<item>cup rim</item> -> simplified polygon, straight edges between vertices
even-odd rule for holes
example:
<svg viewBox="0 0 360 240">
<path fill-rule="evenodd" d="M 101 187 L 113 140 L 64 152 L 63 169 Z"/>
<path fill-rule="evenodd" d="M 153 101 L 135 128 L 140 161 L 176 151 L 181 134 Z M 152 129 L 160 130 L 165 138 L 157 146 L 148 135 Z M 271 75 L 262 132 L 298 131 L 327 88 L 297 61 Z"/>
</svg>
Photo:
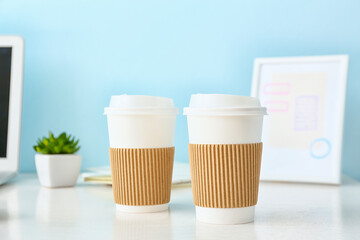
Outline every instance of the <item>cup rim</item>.
<svg viewBox="0 0 360 240">
<path fill-rule="evenodd" d="M 174 107 L 175 108 L 167 108 L 149 107 L 129 108 L 121 108 L 105 107 L 104 110 L 104 115 L 179 115 L 179 109 Z"/>
<path fill-rule="evenodd" d="M 185 107 L 183 113 L 183 115 L 193 116 L 262 116 L 267 115 L 266 107 L 233 107 L 211 108 L 203 108 L 189 107 Z"/>
</svg>

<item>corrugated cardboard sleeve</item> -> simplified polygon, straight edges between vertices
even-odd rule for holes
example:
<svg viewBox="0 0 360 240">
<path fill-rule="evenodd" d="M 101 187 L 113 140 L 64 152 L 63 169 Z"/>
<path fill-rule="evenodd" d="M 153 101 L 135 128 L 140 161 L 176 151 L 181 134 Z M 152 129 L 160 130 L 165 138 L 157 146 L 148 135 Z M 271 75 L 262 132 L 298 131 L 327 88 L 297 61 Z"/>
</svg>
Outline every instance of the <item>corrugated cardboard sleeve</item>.
<svg viewBox="0 0 360 240">
<path fill-rule="evenodd" d="M 258 192 L 260 171 L 262 150 L 262 143 L 256 143 L 252 144 L 189 144 L 189 152 L 191 173 L 193 197 L 194 204 L 201 207 L 216 208 L 232 208 L 247 207 L 256 205 L 258 197 Z"/>
<path fill-rule="evenodd" d="M 118 148 L 110 148 L 110 157 L 112 181 L 113 190 L 115 203 L 123 205 L 141 206 L 148 205 L 156 205 L 168 203 L 170 199 L 173 164 L 175 147 L 170 147 L 168 148 L 156 148 L 140 149 Z"/>
</svg>

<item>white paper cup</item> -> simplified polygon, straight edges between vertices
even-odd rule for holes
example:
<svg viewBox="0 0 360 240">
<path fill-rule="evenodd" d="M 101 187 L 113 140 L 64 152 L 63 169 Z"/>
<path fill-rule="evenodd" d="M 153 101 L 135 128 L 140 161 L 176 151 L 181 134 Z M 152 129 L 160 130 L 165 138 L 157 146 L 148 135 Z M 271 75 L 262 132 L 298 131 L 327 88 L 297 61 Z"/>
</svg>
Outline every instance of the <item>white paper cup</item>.
<svg viewBox="0 0 360 240">
<path fill-rule="evenodd" d="M 133 149 L 168 148 L 174 146 L 174 139 L 176 116 L 178 113 L 178 109 L 174 107 L 173 100 L 168 98 L 152 96 L 130 95 L 119 95 L 111 97 L 110 106 L 105 108 L 104 114 L 107 115 L 110 148 Z M 163 211 L 168 209 L 168 203 L 164 204 L 138 206 L 124 205 L 117 204 L 115 209 L 125 212 L 139 213 Z"/>
<path fill-rule="evenodd" d="M 261 142 L 263 117 L 266 113 L 266 108 L 261 107 L 259 100 L 256 98 L 233 95 L 213 94 L 196 94 L 191 96 L 190 105 L 184 109 L 184 115 L 187 115 L 189 140 L 189 144 L 244 144 L 257 143 Z M 239 208 L 212 208 L 196 206 L 197 221 L 218 224 L 235 224 L 251 222 L 254 218 L 254 206 Z"/>
</svg>

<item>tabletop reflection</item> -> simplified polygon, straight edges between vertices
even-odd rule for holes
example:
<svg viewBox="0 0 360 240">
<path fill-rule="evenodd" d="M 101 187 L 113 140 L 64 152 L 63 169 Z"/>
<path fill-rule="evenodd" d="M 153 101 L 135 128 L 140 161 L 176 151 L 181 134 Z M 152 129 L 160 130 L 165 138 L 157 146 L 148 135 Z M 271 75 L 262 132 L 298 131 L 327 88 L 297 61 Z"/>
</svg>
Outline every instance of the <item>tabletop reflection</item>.
<svg viewBox="0 0 360 240">
<path fill-rule="evenodd" d="M 76 188 L 49 188 L 41 187 L 37 197 L 36 216 L 38 220 L 46 222 L 71 223 L 77 222 L 81 215 L 81 206 L 80 202 Z"/>
<path fill-rule="evenodd" d="M 195 238 L 197 240 L 221 239 L 238 239 L 242 240 L 249 239 L 258 239 L 255 232 L 255 228 L 253 223 L 234 225 L 221 225 L 204 223 L 196 221 L 196 225 Z"/>
<path fill-rule="evenodd" d="M 172 234 L 172 227 L 170 215 L 170 211 L 166 211 L 157 213 L 133 214 L 128 213 L 124 213 L 117 211 L 114 219 L 113 240 L 126 239 L 149 239 L 147 240 L 156 239 L 173 239 Z"/>
</svg>

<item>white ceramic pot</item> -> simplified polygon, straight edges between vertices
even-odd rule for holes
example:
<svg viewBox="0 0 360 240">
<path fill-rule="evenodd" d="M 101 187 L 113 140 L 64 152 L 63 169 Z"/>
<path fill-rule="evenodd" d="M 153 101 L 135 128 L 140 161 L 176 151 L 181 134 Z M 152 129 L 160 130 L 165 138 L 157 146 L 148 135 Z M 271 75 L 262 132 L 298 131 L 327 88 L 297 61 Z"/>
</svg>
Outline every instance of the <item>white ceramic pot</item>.
<svg viewBox="0 0 360 240">
<path fill-rule="evenodd" d="M 36 168 L 39 180 L 42 186 L 53 188 L 58 187 L 71 187 L 75 185 L 79 175 L 81 164 L 81 156 L 73 154 L 36 154 L 35 157 Z"/>
</svg>

